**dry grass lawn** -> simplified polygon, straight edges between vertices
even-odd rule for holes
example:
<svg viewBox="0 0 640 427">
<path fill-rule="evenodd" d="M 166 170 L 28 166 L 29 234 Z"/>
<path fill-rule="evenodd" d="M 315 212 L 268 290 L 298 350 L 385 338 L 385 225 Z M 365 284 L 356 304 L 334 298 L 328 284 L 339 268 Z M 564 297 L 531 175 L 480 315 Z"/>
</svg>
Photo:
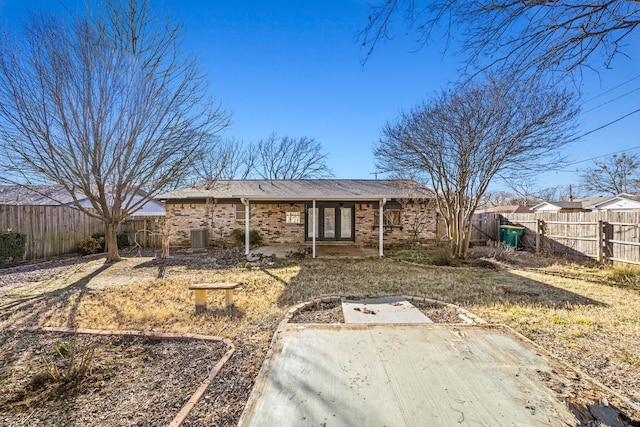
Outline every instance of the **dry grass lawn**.
<svg viewBox="0 0 640 427">
<path fill-rule="evenodd" d="M 457 304 L 490 322 L 506 324 L 640 405 L 640 291 L 633 272 L 595 268 L 551 260 L 544 260 L 531 254 L 515 254 L 500 258 L 500 268 L 484 268 L 468 266 L 446 267 L 412 264 L 391 259 L 324 259 L 280 260 L 272 267 L 247 269 L 242 265 L 214 269 L 205 262 L 207 255 L 196 255 L 205 261 L 194 265 L 187 260 L 166 265 L 147 258 L 130 258 L 113 266 L 105 266 L 100 259 L 76 264 L 35 282 L 15 283 L 3 287 L 0 275 L 0 327 L 36 325 L 200 333 L 231 338 L 239 348 L 254 348 L 255 369 L 245 374 L 255 378 L 275 329 L 286 312 L 297 303 L 323 296 L 336 295 L 355 297 L 394 295 L 423 296 Z M 209 293 L 209 311 L 195 315 L 193 295 L 187 288 L 188 284 L 208 281 L 238 281 L 245 284 L 235 295 L 235 309 L 222 310 L 223 293 Z"/>
</svg>

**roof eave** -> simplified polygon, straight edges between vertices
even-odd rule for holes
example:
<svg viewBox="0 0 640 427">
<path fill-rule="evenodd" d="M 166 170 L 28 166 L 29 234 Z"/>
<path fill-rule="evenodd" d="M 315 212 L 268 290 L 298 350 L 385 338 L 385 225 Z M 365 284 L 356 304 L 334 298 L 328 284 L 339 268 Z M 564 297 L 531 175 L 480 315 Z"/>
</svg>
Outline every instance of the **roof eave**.
<svg viewBox="0 0 640 427">
<path fill-rule="evenodd" d="M 251 200 L 268 201 L 307 201 L 311 200 L 324 201 L 377 201 L 383 199 L 391 199 L 406 198 L 413 199 L 417 197 L 409 196 L 387 195 L 290 195 L 286 196 L 280 195 L 232 195 L 232 198 Z"/>
</svg>

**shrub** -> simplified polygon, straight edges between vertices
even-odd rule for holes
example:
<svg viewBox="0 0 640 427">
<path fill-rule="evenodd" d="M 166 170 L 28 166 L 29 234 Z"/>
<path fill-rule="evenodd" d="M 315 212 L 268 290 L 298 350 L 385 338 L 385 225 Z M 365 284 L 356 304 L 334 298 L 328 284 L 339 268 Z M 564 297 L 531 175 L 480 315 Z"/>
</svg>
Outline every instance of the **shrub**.
<svg viewBox="0 0 640 427">
<path fill-rule="evenodd" d="M 88 237 L 77 244 L 77 248 L 78 252 L 82 255 L 89 255 L 101 252 L 104 250 L 104 244 L 105 240 L 104 237 L 95 238 L 93 237 Z"/>
<path fill-rule="evenodd" d="M 100 248 L 94 252 L 89 253 L 89 254 L 93 253 L 104 252 L 105 248 L 104 242 L 106 241 L 106 236 L 105 232 L 98 232 L 91 235 L 91 238 L 97 241 L 98 241 L 102 242 Z"/>
<path fill-rule="evenodd" d="M 618 266 L 613 266 L 608 269 L 607 275 L 610 280 L 620 287 L 626 287 L 637 290 L 640 290 L 640 270 L 636 267 L 624 266 L 616 265 Z"/>
<path fill-rule="evenodd" d="M 74 334 L 71 340 L 62 342 L 55 346 L 53 350 L 53 358 L 45 356 L 46 354 L 42 356 L 45 367 L 44 378 L 54 383 L 71 385 L 72 387 L 79 386 L 84 379 L 90 374 L 91 368 L 97 348 L 97 344 L 90 344 L 82 345 L 78 342 L 77 335 Z"/>
<path fill-rule="evenodd" d="M 231 237 L 236 244 L 241 245 L 245 245 L 245 234 L 244 230 L 240 229 L 234 229 L 231 233 Z M 249 239 L 250 245 L 255 246 L 261 244 L 263 240 L 262 237 L 257 230 L 250 230 Z"/>
<path fill-rule="evenodd" d="M 428 255 L 428 264 L 439 266 L 457 266 L 457 260 L 453 256 L 449 248 L 436 248 Z"/>
<path fill-rule="evenodd" d="M 125 232 L 117 232 L 116 234 L 117 246 L 120 248 L 122 248 L 130 246 L 129 238 L 127 233 Z"/>
<path fill-rule="evenodd" d="M 6 232 L 0 233 L 0 268 L 12 267 L 18 265 L 21 261 L 26 251 L 26 234 L 20 233 L 14 233 L 9 228 Z"/>
<path fill-rule="evenodd" d="M 130 246 L 129 238 L 127 232 L 116 232 L 116 239 L 118 248 L 121 248 Z M 92 234 L 92 238 L 96 240 L 102 239 L 103 244 L 98 252 L 104 252 L 105 248 L 104 242 L 106 242 L 106 236 L 105 232 L 99 232 Z"/>
</svg>

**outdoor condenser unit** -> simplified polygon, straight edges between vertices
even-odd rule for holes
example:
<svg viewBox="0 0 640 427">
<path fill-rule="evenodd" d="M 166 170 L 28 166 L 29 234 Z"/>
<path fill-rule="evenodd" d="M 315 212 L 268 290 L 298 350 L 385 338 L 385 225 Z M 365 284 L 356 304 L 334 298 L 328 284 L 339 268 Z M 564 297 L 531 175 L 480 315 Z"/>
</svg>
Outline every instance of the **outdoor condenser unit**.
<svg viewBox="0 0 640 427">
<path fill-rule="evenodd" d="M 201 228 L 199 229 L 191 229 L 191 248 L 208 248 L 208 234 L 206 228 Z"/>
</svg>

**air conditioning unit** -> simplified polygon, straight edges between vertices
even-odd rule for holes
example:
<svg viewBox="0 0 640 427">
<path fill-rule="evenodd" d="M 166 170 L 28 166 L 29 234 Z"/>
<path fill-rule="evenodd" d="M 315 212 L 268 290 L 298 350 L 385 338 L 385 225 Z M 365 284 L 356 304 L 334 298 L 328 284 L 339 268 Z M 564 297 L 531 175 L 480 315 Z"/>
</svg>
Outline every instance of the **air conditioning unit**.
<svg viewBox="0 0 640 427">
<path fill-rule="evenodd" d="M 197 249 L 206 248 L 208 247 L 208 234 L 206 228 L 202 228 L 198 229 L 191 229 L 191 248 Z"/>
</svg>

